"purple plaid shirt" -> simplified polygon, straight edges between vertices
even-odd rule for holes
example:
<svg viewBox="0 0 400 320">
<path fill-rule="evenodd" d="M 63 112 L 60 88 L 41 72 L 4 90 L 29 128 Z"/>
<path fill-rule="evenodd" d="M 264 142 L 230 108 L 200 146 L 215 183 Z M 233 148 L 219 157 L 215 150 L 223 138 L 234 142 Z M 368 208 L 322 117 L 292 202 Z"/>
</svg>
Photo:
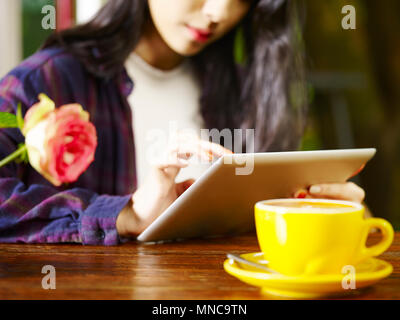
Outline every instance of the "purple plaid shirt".
<svg viewBox="0 0 400 320">
<path fill-rule="evenodd" d="M 60 48 L 41 50 L 29 58 L 13 70 L 0 81 L 0 111 L 16 113 L 18 102 L 22 104 L 23 116 L 29 107 L 37 102 L 39 93 L 45 93 L 59 106 L 70 103 L 79 103 L 89 112 L 91 121 L 97 129 L 98 143 L 94 161 L 76 183 L 57 188 L 53 186 L 29 165 L 12 163 L 0 169 L 0 242 L 11 243 L 47 243 L 76 242 L 91 245 L 116 245 L 121 241 L 116 230 L 116 218 L 128 202 L 136 187 L 135 152 L 132 125 L 132 114 L 127 98 L 134 86 L 125 70 L 112 79 L 101 79 L 90 75 L 78 60 Z M 24 138 L 18 129 L 0 129 L 0 159 L 4 158 L 16 150 L 19 143 L 24 142 Z"/>
</svg>

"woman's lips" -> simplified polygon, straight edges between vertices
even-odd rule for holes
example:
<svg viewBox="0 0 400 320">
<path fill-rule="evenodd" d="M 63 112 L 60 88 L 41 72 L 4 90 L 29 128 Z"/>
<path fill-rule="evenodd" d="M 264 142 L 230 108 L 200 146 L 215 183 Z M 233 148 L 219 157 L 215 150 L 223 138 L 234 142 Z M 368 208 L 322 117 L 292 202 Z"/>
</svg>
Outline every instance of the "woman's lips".
<svg viewBox="0 0 400 320">
<path fill-rule="evenodd" d="M 203 43 L 207 42 L 211 37 L 213 33 L 212 32 L 208 30 L 200 29 L 187 25 L 187 27 L 190 33 L 194 40 L 198 42 Z"/>
</svg>

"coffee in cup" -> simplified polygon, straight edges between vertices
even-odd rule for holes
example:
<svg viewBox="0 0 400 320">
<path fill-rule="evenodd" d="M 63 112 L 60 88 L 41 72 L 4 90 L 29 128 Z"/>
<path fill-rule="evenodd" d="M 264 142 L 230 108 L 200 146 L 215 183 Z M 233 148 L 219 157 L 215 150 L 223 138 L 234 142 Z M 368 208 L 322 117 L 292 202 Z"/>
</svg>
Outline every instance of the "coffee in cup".
<svg viewBox="0 0 400 320">
<path fill-rule="evenodd" d="M 354 266 L 367 259 L 381 254 L 388 249 L 393 240 L 394 234 L 393 228 L 388 221 L 378 218 L 372 218 L 364 219 L 364 207 L 360 204 L 346 201 L 317 199 L 279 199 L 258 202 L 255 206 L 255 218 L 258 241 L 265 258 L 269 263 L 269 267 L 283 274 L 292 276 L 336 273 L 341 273 L 344 267 L 350 265 Z M 369 233 L 372 228 L 378 228 L 382 233 L 382 240 L 371 247 L 367 247 L 366 242 Z"/>
</svg>

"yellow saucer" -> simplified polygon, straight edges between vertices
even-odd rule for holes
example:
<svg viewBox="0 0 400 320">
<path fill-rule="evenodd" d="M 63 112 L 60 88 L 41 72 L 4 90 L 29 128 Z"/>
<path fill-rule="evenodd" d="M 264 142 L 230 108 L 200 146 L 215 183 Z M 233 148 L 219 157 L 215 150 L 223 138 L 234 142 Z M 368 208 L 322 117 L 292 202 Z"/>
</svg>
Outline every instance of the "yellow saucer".
<svg viewBox="0 0 400 320">
<path fill-rule="evenodd" d="M 259 269 L 253 267 L 238 263 L 228 258 L 224 263 L 224 268 L 226 272 L 244 282 L 261 288 L 263 293 L 286 297 L 304 299 L 317 298 L 341 293 L 345 294 L 353 290 L 349 289 L 343 289 L 342 282 L 347 274 L 325 274 L 310 276 L 288 276 L 260 271 Z M 371 258 L 356 266 L 355 281 L 355 285 L 356 289 L 367 287 L 390 275 L 393 270 L 392 265 L 385 261 L 375 258 Z M 263 253 L 241 254 L 242 258 L 267 266 L 268 262 L 263 259 Z"/>
</svg>

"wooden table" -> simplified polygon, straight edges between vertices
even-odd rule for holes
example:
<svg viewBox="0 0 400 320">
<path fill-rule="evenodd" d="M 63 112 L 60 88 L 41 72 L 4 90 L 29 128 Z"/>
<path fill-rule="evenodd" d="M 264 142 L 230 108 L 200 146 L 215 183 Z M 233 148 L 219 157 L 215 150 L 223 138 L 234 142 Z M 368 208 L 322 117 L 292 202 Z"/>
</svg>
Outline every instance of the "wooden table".
<svg viewBox="0 0 400 320">
<path fill-rule="evenodd" d="M 178 243 L 147 245 L 134 242 L 114 247 L 96 247 L 77 245 L 19 245 L 0 244 L 0 299 L 133 299 L 148 300 L 181 299 L 185 300 L 234 299 L 273 299 L 273 297 L 261 295 L 258 289 L 245 284 L 223 271 L 223 264 L 226 252 L 239 253 L 247 253 L 259 251 L 255 234 L 249 234 L 230 238 L 217 238 L 205 240 L 194 240 Z M 369 289 L 347 297 L 347 299 L 400 299 L 400 233 L 397 233 L 393 245 L 381 258 L 391 263 L 394 267 L 394 271 L 390 277 L 378 283 Z M 42 279 L 45 275 L 41 273 L 44 265 L 53 265 L 56 269 L 56 290 L 43 290 Z M 371 242 L 378 241 L 378 235 L 373 235 Z"/>
</svg>

